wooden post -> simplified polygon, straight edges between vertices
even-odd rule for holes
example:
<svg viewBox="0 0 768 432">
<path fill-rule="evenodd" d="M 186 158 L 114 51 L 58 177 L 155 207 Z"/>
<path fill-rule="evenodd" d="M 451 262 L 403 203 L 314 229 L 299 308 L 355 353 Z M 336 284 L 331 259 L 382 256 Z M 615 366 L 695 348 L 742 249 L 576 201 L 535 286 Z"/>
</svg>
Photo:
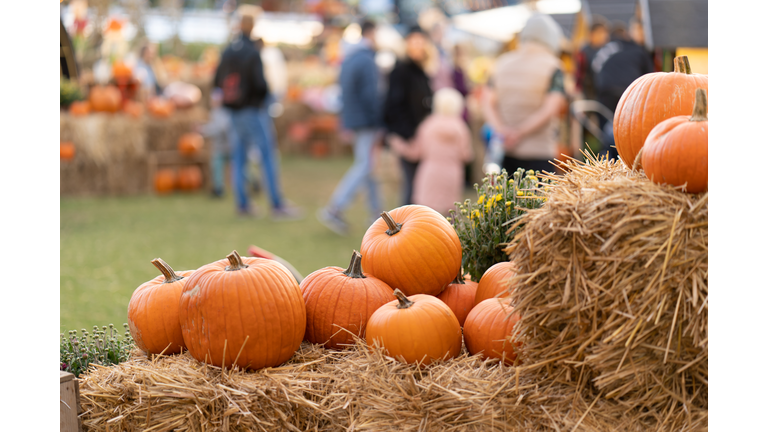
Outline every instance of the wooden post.
<svg viewBox="0 0 768 432">
<path fill-rule="evenodd" d="M 68 372 L 60 371 L 60 432 L 81 432 L 82 430 L 78 416 L 79 412 L 79 388 L 78 383 L 73 374 Z"/>
</svg>

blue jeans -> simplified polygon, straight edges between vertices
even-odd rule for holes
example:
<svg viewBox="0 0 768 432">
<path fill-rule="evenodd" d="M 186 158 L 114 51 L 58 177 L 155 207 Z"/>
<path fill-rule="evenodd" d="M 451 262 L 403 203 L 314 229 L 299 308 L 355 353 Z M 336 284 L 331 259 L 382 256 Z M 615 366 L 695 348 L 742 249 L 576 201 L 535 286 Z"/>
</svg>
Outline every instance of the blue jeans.
<svg viewBox="0 0 768 432">
<path fill-rule="evenodd" d="M 377 181 L 372 174 L 373 167 L 372 158 L 375 143 L 379 133 L 378 129 L 356 129 L 354 148 L 354 162 L 337 186 L 330 200 L 329 211 L 336 213 L 342 212 L 351 202 L 355 197 L 360 187 L 364 185 L 368 190 L 368 204 L 369 210 L 373 216 L 377 217 L 381 210 Z"/>
<path fill-rule="evenodd" d="M 248 107 L 237 110 L 231 110 L 234 133 L 230 134 L 230 143 L 232 154 L 232 183 L 237 206 L 240 211 L 250 210 L 250 201 L 248 193 L 248 150 L 251 145 L 256 145 L 261 155 L 261 162 L 267 190 L 273 208 L 281 208 L 283 204 L 279 183 L 279 168 L 277 160 L 274 126 L 266 106 L 260 108 Z"/>
</svg>

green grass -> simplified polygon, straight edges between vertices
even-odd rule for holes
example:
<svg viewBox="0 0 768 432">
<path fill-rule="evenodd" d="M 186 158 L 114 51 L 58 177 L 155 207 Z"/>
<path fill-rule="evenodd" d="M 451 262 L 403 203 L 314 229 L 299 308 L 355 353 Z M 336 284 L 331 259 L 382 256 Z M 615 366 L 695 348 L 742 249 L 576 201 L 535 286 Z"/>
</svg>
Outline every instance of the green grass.
<svg viewBox="0 0 768 432">
<path fill-rule="evenodd" d="M 361 194 L 345 214 L 352 226 L 349 237 L 340 237 L 321 225 L 315 218 L 315 211 L 326 203 L 335 186 L 351 163 L 351 157 L 322 160 L 283 157 L 281 178 L 286 197 L 306 210 L 306 217 L 302 221 L 274 222 L 267 218 L 257 220 L 237 218 L 234 211 L 234 202 L 231 194 L 221 199 L 213 199 L 207 193 L 107 198 L 61 198 L 60 219 L 60 331 L 113 324 L 119 328 L 127 321 L 126 310 L 131 295 L 138 286 L 160 274 L 149 261 L 160 256 L 176 270 L 194 269 L 224 257 L 234 249 L 246 256 L 248 245 L 255 244 L 288 260 L 305 276 L 317 269 L 332 265 L 347 267 L 353 248 L 359 250 L 362 237 L 370 222 Z M 399 206 L 398 192 L 392 183 L 381 185 L 385 209 Z M 266 209 L 266 197 L 264 192 L 254 200 L 262 209 Z"/>
</svg>

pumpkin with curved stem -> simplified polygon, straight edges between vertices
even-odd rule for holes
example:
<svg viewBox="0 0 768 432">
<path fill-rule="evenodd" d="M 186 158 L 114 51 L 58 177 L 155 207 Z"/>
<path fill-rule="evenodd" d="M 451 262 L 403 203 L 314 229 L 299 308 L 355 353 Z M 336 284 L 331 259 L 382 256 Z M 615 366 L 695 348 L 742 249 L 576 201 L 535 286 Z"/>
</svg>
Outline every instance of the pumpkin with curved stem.
<svg viewBox="0 0 768 432">
<path fill-rule="evenodd" d="M 176 272 L 160 258 L 155 258 L 151 263 L 161 271 L 161 275 L 143 284 L 136 289 L 131 297 L 128 307 L 128 322 L 132 337 L 139 348 L 148 353 L 155 354 L 175 354 L 180 353 L 186 348 L 179 323 L 179 302 L 182 290 L 193 270 Z"/>
<path fill-rule="evenodd" d="M 364 337 L 367 322 L 372 314 L 381 306 L 391 301 L 392 289 L 386 284 L 373 276 L 364 274 L 361 267 L 361 256 L 359 252 L 354 251 L 349 267 L 345 270 L 339 267 L 327 267 L 316 271 L 307 276 L 300 284 L 307 311 L 307 322 L 305 338 L 308 342 L 322 344 L 331 349 L 340 349 L 355 343 L 355 336 Z"/>
<path fill-rule="evenodd" d="M 178 189 L 185 191 L 194 191 L 200 189 L 203 182 L 202 171 L 198 165 L 191 165 L 180 168 L 178 172 L 177 183 Z"/>
<path fill-rule="evenodd" d="M 696 88 L 708 89 L 708 76 L 692 73 L 687 56 L 679 56 L 674 59 L 674 72 L 667 73 L 661 72 L 646 74 L 634 81 L 625 91 L 618 102 L 613 121 L 613 129 L 617 150 L 626 167 L 633 168 L 635 160 L 651 130 L 659 123 L 671 117 L 691 114 L 694 105 Z"/>
<path fill-rule="evenodd" d="M 176 174 L 174 170 L 166 168 L 157 171 L 154 176 L 154 187 L 156 192 L 160 194 L 166 194 L 171 192 L 175 189 L 176 181 Z"/>
<path fill-rule="evenodd" d="M 90 103 L 87 101 L 75 101 L 70 105 L 69 110 L 70 114 L 74 116 L 84 116 L 88 115 L 91 111 Z"/>
<path fill-rule="evenodd" d="M 462 342 L 461 328 L 456 317 L 448 306 L 434 296 L 419 294 L 407 297 L 397 288 L 393 293 L 397 299 L 382 306 L 372 315 L 367 324 L 366 339 L 369 346 L 382 346 L 388 355 L 404 363 L 428 365 L 437 360 L 454 358 L 460 353 Z"/>
<path fill-rule="evenodd" d="M 105 112 L 114 113 L 120 110 L 122 102 L 122 95 L 119 89 L 115 86 L 110 85 L 108 86 L 95 86 L 90 90 L 89 97 L 90 106 L 94 112 Z"/>
<path fill-rule="evenodd" d="M 458 235 L 454 229 L 440 213 L 428 207 L 420 205 L 406 205 L 384 213 L 367 230 L 362 241 L 361 251 L 363 258 L 363 268 L 372 275 L 382 280 L 390 286 L 400 288 L 406 295 L 421 294 L 438 295 L 448 283 L 452 281 L 461 268 L 462 250 Z"/>
<path fill-rule="evenodd" d="M 463 326 L 467 316 L 474 305 L 478 283 L 472 281 L 461 277 L 458 275 L 450 284 L 448 284 L 445 288 L 437 297 L 447 305 L 455 314 L 461 326 Z"/>
<path fill-rule="evenodd" d="M 510 286 L 510 279 L 515 276 L 516 266 L 513 262 L 499 262 L 488 268 L 479 281 L 476 294 L 474 301 L 474 306 L 487 299 L 503 296 Z"/>
<path fill-rule="evenodd" d="M 520 318 L 519 314 L 515 313 L 508 300 L 496 299 L 486 299 L 473 308 L 467 317 L 464 327 L 464 338 L 467 349 L 471 355 L 482 353 L 483 358 L 497 358 L 502 360 L 507 364 L 513 364 L 522 345 L 520 341 L 514 342 L 509 339 L 514 339 L 514 329 Z"/>
<path fill-rule="evenodd" d="M 184 340 L 190 355 L 196 359 L 220 367 L 229 367 L 236 365 L 241 368 L 256 369 L 277 366 L 290 359 L 302 342 L 306 325 L 306 311 L 300 288 L 294 277 L 284 266 L 273 260 L 258 258 L 243 258 L 234 250 L 227 258 L 201 267 L 190 276 L 181 295 L 179 319 Z"/>
<path fill-rule="evenodd" d="M 74 159 L 75 153 L 75 145 L 71 142 L 60 142 L 60 160 L 70 161 L 70 160 Z"/>
<path fill-rule="evenodd" d="M 647 139 L 642 151 L 642 163 L 646 176 L 656 184 L 669 184 L 673 186 L 685 186 L 685 190 L 690 193 L 699 193 L 707 190 L 708 184 L 708 136 L 707 97 L 705 89 L 696 89 L 696 99 L 692 116 L 678 116 L 665 120 L 653 128 Z"/>
<path fill-rule="evenodd" d="M 192 156 L 198 153 L 203 147 L 204 143 L 204 139 L 202 135 L 193 132 L 189 132 L 182 135 L 179 139 L 177 143 L 177 147 L 179 152 L 183 155 L 188 156 Z"/>
</svg>

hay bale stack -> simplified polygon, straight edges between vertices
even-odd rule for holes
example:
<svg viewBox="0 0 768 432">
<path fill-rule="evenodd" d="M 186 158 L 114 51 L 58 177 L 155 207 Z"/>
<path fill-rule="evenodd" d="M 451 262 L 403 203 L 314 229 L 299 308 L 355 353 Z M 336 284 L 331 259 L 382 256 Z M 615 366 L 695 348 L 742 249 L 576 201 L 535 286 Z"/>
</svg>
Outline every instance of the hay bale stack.
<svg viewBox="0 0 768 432">
<path fill-rule="evenodd" d="M 527 214 L 521 221 L 525 226 L 507 250 L 511 259 L 519 264 L 518 287 L 512 297 L 522 318 L 519 325 L 526 339 L 528 362 L 545 362 L 533 372 L 544 381 L 575 385 L 575 399 L 587 394 L 614 401 L 629 410 L 664 416 L 680 424 L 693 424 L 695 415 L 706 416 L 708 385 L 708 194 L 692 195 L 650 182 L 643 173 L 629 170 L 620 162 L 590 159 L 587 164 L 571 160 L 563 166 L 567 175 L 551 178 L 558 183 L 551 188 L 546 205 Z"/>
<path fill-rule="evenodd" d="M 158 118 L 148 115 L 146 122 L 146 133 L 147 147 L 149 151 L 176 151 L 178 140 L 183 134 L 193 131 L 194 124 L 205 124 L 208 120 L 207 111 L 199 105 L 192 107 L 193 108 L 176 110 L 169 118 Z"/>
</svg>

